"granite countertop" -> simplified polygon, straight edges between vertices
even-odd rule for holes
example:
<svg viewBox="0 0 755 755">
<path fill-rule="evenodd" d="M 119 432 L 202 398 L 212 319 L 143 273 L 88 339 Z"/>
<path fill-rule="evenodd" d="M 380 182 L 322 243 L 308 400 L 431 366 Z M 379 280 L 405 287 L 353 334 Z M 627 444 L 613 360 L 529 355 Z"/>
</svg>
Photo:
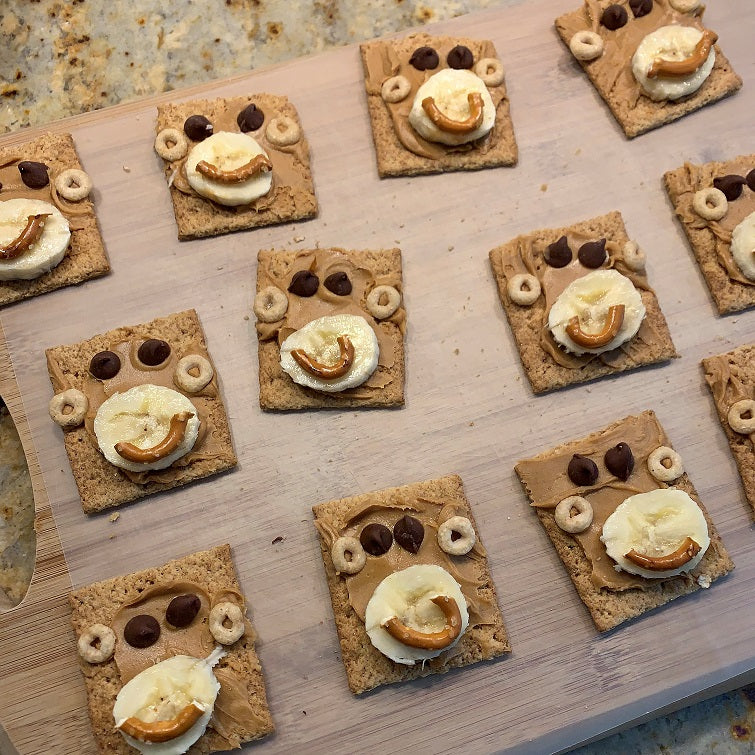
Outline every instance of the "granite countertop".
<svg viewBox="0 0 755 755">
<path fill-rule="evenodd" d="M 296 3 L 289 0 L 217 0 L 211 3 L 194 0 L 70 0 L 2 0 L 0 15 L 0 132 L 12 131 L 164 91 L 241 73 L 259 67 L 485 8 L 519 4 L 528 0 L 317 0 L 311 3 Z M 755 684 L 652 721 L 578 750 L 581 755 L 604 753 L 752 753 L 755 727 Z"/>
</svg>

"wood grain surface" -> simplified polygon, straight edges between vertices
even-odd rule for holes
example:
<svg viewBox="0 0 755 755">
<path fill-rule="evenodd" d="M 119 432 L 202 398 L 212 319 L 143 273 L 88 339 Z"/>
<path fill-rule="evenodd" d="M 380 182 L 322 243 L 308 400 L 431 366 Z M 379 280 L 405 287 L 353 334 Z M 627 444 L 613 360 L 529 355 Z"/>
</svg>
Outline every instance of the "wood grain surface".
<svg viewBox="0 0 755 755">
<path fill-rule="evenodd" d="M 710 2 L 706 18 L 745 84 L 740 94 L 629 143 L 553 30 L 553 18 L 577 5 L 577 0 L 527 0 L 510 9 L 480 13 L 437 25 L 437 32 L 493 39 L 505 67 L 521 161 L 515 168 L 381 181 L 377 177 L 358 52 L 353 46 L 220 82 L 54 123 L 51 130 L 72 130 L 85 169 L 93 176 L 97 211 L 113 272 L 107 277 L 5 308 L 0 315 L 7 352 L 0 352 L 0 389 L 15 418 L 30 462 L 37 504 L 38 563 L 29 594 L 19 607 L 0 616 L 0 719 L 19 752 L 85 753 L 93 750 L 66 602 L 69 587 L 145 568 L 223 542 L 229 542 L 256 627 L 277 734 L 248 750 L 263 752 L 447 751 L 540 753 L 566 748 L 694 697 L 755 679 L 754 530 L 736 470 L 701 374 L 700 358 L 755 340 L 755 311 L 719 318 L 661 186 L 662 173 L 687 161 L 703 162 L 751 152 L 755 78 L 751 0 Z M 513 647 L 511 657 L 355 697 L 346 686 L 310 506 L 321 501 L 448 474 L 461 474 L 483 538 Z M 738 566 L 729 578 L 605 635 L 598 635 L 512 472 L 516 461 L 647 407 L 656 411 Z M 58 428 L 47 417 L 51 393 L 43 349 L 144 320 L 196 307 L 221 379 L 239 463 L 235 472 L 121 508 L 120 520 L 83 515 Z M 257 250 L 307 248 L 317 245 L 402 249 L 408 322 L 406 407 L 402 409 L 264 415 L 258 408 L 256 340 L 252 310 Z M 647 252 L 649 273 L 682 358 L 668 364 L 535 398 L 528 388 L 488 265 L 488 250 L 530 229 L 568 224 L 616 209 L 621 210 L 629 232 Z M 312 221 L 179 244 L 160 162 L 152 149 L 156 103 L 184 97 L 237 95 L 255 91 L 284 92 L 296 105 L 311 145 L 320 216 Z M 38 132 L 9 134 L 0 143 L 16 143 Z"/>
</svg>

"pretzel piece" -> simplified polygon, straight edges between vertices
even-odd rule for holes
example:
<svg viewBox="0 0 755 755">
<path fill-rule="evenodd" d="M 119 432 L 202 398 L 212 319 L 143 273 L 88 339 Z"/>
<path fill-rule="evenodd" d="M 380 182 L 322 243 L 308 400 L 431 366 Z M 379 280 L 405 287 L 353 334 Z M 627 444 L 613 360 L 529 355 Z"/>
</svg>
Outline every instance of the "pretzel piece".
<svg viewBox="0 0 755 755">
<path fill-rule="evenodd" d="M 115 445 L 115 450 L 121 457 L 136 463 L 151 463 L 167 457 L 177 449 L 183 441 L 189 420 L 195 415 L 188 412 L 175 413 L 171 418 L 168 433 L 162 441 L 154 446 L 144 449 L 128 442 L 120 442 Z"/>
<path fill-rule="evenodd" d="M 314 376 L 324 380 L 335 379 L 347 374 L 353 364 L 355 353 L 354 347 L 347 335 L 340 335 L 337 340 L 340 351 L 340 358 L 332 365 L 326 365 L 313 359 L 303 349 L 295 349 L 291 351 L 291 356 L 305 371 Z"/>
<path fill-rule="evenodd" d="M 182 709 L 174 718 L 162 721 L 146 722 L 134 717 L 129 717 L 116 727 L 124 733 L 138 740 L 145 742 L 159 743 L 172 740 L 188 731 L 201 717 L 205 711 L 194 701 Z"/>
<path fill-rule="evenodd" d="M 616 337 L 623 323 L 625 308 L 623 304 L 610 306 L 603 329 L 597 333 L 593 334 L 583 331 L 578 316 L 572 317 L 566 327 L 566 333 L 575 343 L 586 348 L 599 348 L 608 344 Z"/>
<path fill-rule="evenodd" d="M 677 550 L 669 554 L 657 557 L 653 557 L 641 554 L 632 548 L 624 557 L 643 568 L 653 571 L 661 571 L 677 569 L 687 563 L 695 557 L 700 550 L 700 545 L 687 536 Z"/>
<path fill-rule="evenodd" d="M 424 111 L 435 126 L 443 131 L 462 134 L 471 132 L 480 127 L 483 120 L 483 101 L 480 92 L 472 92 L 467 95 L 470 113 L 468 117 L 462 121 L 453 120 L 441 112 L 437 106 L 432 96 L 424 98 L 421 104 Z"/>
<path fill-rule="evenodd" d="M 451 597 L 440 595 L 430 600 L 439 607 L 445 617 L 446 623 L 442 631 L 431 633 L 425 633 L 408 627 L 395 616 L 382 623 L 382 627 L 396 640 L 407 646 L 428 650 L 441 650 L 451 645 L 459 636 L 461 629 L 461 615 L 456 601 Z"/>
</svg>

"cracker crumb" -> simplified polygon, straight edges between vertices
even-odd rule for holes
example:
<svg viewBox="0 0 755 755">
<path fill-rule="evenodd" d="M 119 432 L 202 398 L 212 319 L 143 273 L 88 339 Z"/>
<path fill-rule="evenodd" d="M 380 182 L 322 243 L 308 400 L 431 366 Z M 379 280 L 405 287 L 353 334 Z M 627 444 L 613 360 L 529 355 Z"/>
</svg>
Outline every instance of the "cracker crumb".
<svg viewBox="0 0 755 755">
<path fill-rule="evenodd" d="M 120 517 L 120 513 L 118 512 L 113 512 L 109 517 L 109 521 L 112 522 L 117 522 Z"/>
<path fill-rule="evenodd" d="M 128 166 L 123 164 L 122 169 L 124 172 L 129 173 L 131 172 L 131 168 Z"/>
<path fill-rule="evenodd" d="M 243 319 L 246 321 L 248 321 L 250 319 L 249 316 L 250 315 L 244 315 Z"/>
<path fill-rule="evenodd" d="M 284 541 L 285 540 L 285 536 L 277 536 L 272 540 L 271 544 L 274 545 L 278 544 Z"/>
<path fill-rule="evenodd" d="M 293 241 L 297 243 L 301 242 L 305 240 L 305 236 L 295 236 L 293 239 Z"/>
<path fill-rule="evenodd" d="M 458 356 L 460 352 L 459 349 L 460 348 L 455 348 L 453 353 Z"/>
<path fill-rule="evenodd" d="M 548 185 L 547 183 L 543 183 L 542 185 L 541 183 L 540 190 L 542 192 L 546 192 L 548 189 Z"/>
</svg>

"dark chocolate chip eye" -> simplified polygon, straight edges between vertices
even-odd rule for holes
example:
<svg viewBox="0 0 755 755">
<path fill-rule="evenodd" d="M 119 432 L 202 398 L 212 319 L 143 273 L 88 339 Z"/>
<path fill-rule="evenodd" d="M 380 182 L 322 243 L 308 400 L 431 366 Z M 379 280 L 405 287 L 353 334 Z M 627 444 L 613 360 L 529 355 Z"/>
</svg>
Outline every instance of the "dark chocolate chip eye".
<svg viewBox="0 0 755 755">
<path fill-rule="evenodd" d="M 653 5 L 653 0 L 629 0 L 629 6 L 632 11 L 633 15 L 637 18 L 647 15 L 652 11 Z"/>
<path fill-rule="evenodd" d="M 628 15 L 625 8 L 616 4 L 614 4 L 607 7 L 603 12 L 601 16 L 601 24 L 609 30 L 616 30 L 626 25 L 628 19 Z"/>
<path fill-rule="evenodd" d="M 594 461 L 580 454 L 574 454 L 568 465 L 567 472 L 569 477 L 574 484 L 580 486 L 592 485 L 598 479 L 598 468 Z"/>
<path fill-rule="evenodd" d="M 586 267 L 592 269 L 597 269 L 606 261 L 607 255 L 605 250 L 606 244 L 606 238 L 600 240 L 583 244 L 578 251 L 578 258 L 581 264 Z"/>
<path fill-rule="evenodd" d="M 395 523 L 393 530 L 393 534 L 396 541 L 402 548 L 413 554 L 417 553 L 421 545 L 424 538 L 424 528 L 421 522 L 417 519 L 409 515 L 405 515 Z"/>
<path fill-rule="evenodd" d="M 549 265 L 555 268 L 561 268 L 569 264 L 572 260 L 572 252 L 568 244 L 567 237 L 564 235 L 555 242 L 547 246 L 544 255 L 545 262 Z"/>
<path fill-rule="evenodd" d="M 124 627 L 124 638 L 129 645 L 136 648 L 145 648 L 151 646 L 159 639 L 160 633 L 160 628 L 159 624 L 155 618 L 149 615 L 138 615 L 131 618 Z"/>
<path fill-rule="evenodd" d="M 171 352 L 171 348 L 167 342 L 157 339 L 147 339 L 139 348 L 137 354 L 140 361 L 147 366 L 156 366 L 162 364 L 169 356 Z"/>
<path fill-rule="evenodd" d="M 728 201 L 733 201 L 740 197 L 744 186 L 748 181 L 742 176 L 730 174 L 722 177 L 714 178 L 713 184 L 714 188 L 718 189 L 724 193 Z"/>
<path fill-rule="evenodd" d="M 750 190 L 755 191 L 755 169 L 749 171 L 745 178 L 747 185 L 750 189 Z"/>
<path fill-rule="evenodd" d="M 448 66 L 453 69 L 470 69 L 474 64 L 474 57 L 470 49 L 462 45 L 457 45 L 448 53 L 447 60 Z"/>
<path fill-rule="evenodd" d="M 39 189 L 49 185 L 48 167 L 43 163 L 30 161 L 22 161 L 17 165 L 23 182 L 27 187 L 34 189 Z"/>
<path fill-rule="evenodd" d="M 102 380 L 110 379 L 117 375 L 121 366 L 121 361 L 119 356 L 115 353 L 111 351 L 101 351 L 94 355 L 90 361 L 89 370 L 93 377 Z"/>
<path fill-rule="evenodd" d="M 415 49 L 410 58 L 410 64 L 416 69 L 422 71 L 429 70 L 433 70 L 439 66 L 439 57 L 436 51 L 432 47 L 426 46 Z"/>
<path fill-rule="evenodd" d="M 241 131 L 245 133 L 250 131 L 254 131 L 260 128 L 264 121 L 264 113 L 253 103 L 242 110 L 237 117 L 237 123 Z"/>
<path fill-rule="evenodd" d="M 303 270 L 295 273 L 288 288 L 289 292 L 302 297 L 310 297 L 315 294 L 319 286 L 319 278 L 309 270 Z"/>
<path fill-rule="evenodd" d="M 212 135 L 214 130 L 211 122 L 204 115 L 195 114 L 186 119 L 183 128 L 187 137 L 194 141 L 199 142 Z"/>
<path fill-rule="evenodd" d="M 360 542 L 366 553 L 376 557 L 385 554 L 390 548 L 393 541 L 393 537 L 390 530 L 384 525 L 377 523 L 370 523 L 363 528 L 360 534 Z"/>
<path fill-rule="evenodd" d="M 199 597 L 195 594 L 185 594 L 174 597 L 170 602 L 166 610 L 166 620 L 172 626 L 178 628 L 183 628 L 189 626 L 200 610 L 201 604 Z"/>
<path fill-rule="evenodd" d="M 352 290 L 352 284 L 345 272 L 337 272 L 330 275 L 325 279 L 324 284 L 326 289 L 339 296 L 346 296 L 350 294 Z"/>
<path fill-rule="evenodd" d="M 631 450 L 628 444 L 624 442 L 620 442 L 614 447 L 610 449 L 605 453 L 604 460 L 607 470 L 621 480 L 626 481 L 630 475 L 634 467 L 634 458 Z"/>
</svg>

